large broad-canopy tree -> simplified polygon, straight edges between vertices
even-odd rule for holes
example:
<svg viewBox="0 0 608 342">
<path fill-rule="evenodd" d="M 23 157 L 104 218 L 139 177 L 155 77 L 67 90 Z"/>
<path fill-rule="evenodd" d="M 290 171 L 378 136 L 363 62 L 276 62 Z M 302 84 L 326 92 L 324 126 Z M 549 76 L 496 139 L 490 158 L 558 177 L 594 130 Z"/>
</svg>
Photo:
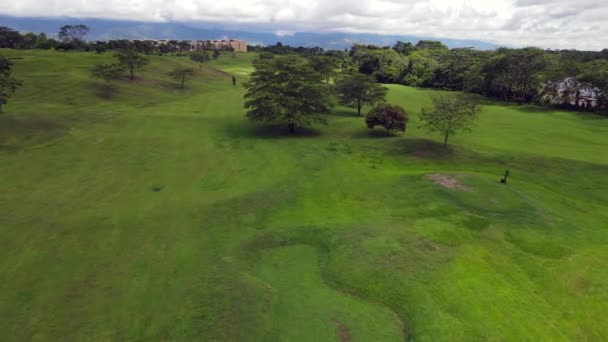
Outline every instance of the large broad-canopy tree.
<svg viewBox="0 0 608 342">
<path fill-rule="evenodd" d="M 129 70 L 131 80 L 135 80 L 135 72 L 143 69 L 149 62 L 148 58 L 140 54 L 136 50 L 130 49 L 118 52 L 115 56 L 119 61 L 119 65 L 120 64 L 125 67 L 125 69 Z"/>
<path fill-rule="evenodd" d="M 23 42 L 23 36 L 17 31 L 11 28 L 7 27 L 0 27 L 0 48 L 14 48 L 12 49 L 20 48 Z"/>
<path fill-rule="evenodd" d="M 355 107 L 357 110 L 357 115 L 361 116 L 361 110 L 364 104 L 369 104 L 371 105 L 383 102 L 389 90 L 377 82 L 373 77 L 358 73 L 344 74 L 335 81 L 335 91 L 342 104 Z"/>
<path fill-rule="evenodd" d="M 507 82 L 508 86 L 513 92 L 518 103 L 527 102 L 531 102 L 540 87 L 541 83 L 540 73 L 546 68 L 547 64 L 546 56 L 543 50 L 536 48 L 523 48 L 525 49 L 514 50 L 507 54 L 505 58 L 507 65 L 502 79 Z"/>
<path fill-rule="evenodd" d="M 407 42 L 397 41 L 397 43 L 393 46 L 393 50 L 394 50 L 398 53 L 406 56 L 413 52 L 417 49 L 411 42 Z"/>
<path fill-rule="evenodd" d="M 484 54 L 485 52 L 478 51 L 471 48 L 461 48 L 457 49 L 454 49 L 449 52 L 442 55 L 438 60 L 438 65 L 434 72 L 431 83 L 432 87 L 456 90 L 464 90 L 470 81 L 469 75 L 471 75 L 471 72 L 477 68 L 480 62 L 480 55 Z"/>
<path fill-rule="evenodd" d="M 330 82 L 332 76 L 336 75 L 336 70 L 340 65 L 340 61 L 336 58 L 328 56 L 316 55 L 311 57 L 310 58 L 310 62 L 313 69 L 319 73 L 324 77 L 326 83 Z"/>
<path fill-rule="evenodd" d="M 250 79 L 245 85 L 247 92 L 245 96 L 246 101 L 245 106 L 248 110 L 247 116 L 250 120 L 255 121 L 286 124 L 292 134 L 297 126 L 307 125 L 317 122 L 324 122 L 321 114 L 327 112 L 331 107 L 330 92 L 327 85 L 322 82 L 322 76 L 314 70 L 307 59 L 294 55 L 278 56 L 278 57 L 268 60 L 257 61 L 254 65 L 255 69 Z"/>
<path fill-rule="evenodd" d="M 60 40 L 64 43 L 72 43 L 76 45 L 80 45 L 83 41 L 84 37 L 90 30 L 88 26 L 81 24 L 77 25 L 65 25 L 61 27 L 58 36 Z"/>
<path fill-rule="evenodd" d="M 451 95 L 453 94 L 445 94 L 441 95 L 436 95 L 432 97 L 432 106 L 423 108 L 420 114 L 420 120 L 423 128 L 431 132 L 438 132 L 444 137 L 444 147 L 447 147 L 449 137 L 459 132 L 463 132 L 470 131 L 477 117 L 479 110 L 479 106 L 478 102 L 473 96 L 465 94 Z"/>
<path fill-rule="evenodd" d="M 386 104 L 381 104 L 370 111 L 366 116 L 366 123 L 369 129 L 373 129 L 377 126 L 383 127 L 388 135 L 396 131 L 405 132 L 409 120 L 406 112 L 401 106 Z"/>
<path fill-rule="evenodd" d="M 439 50 L 447 51 L 448 49 L 449 48 L 440 41 L 425 40 L 421 40 L 416 44 L 416 48 L 420 49 Z"/>
<path fill-rule="evenodd" d="M 430 49 L 418 49 L 409 54 L 406 58 L 406 65 L 401 72 L 399 77 L 402 84 L 413 86 L 428 86 L 432 85 L 432 81 L 436 71 L 438 69 L 439 63 L 436 58 L 433 57 Z"/>
<path fill-rule="evenodd" d="M 375 77 L 378 81 L 384 83 L 397 82 L 406 65 L 404 58 L 393 49 L 374 49 L 354 47 L 355 52 L 352 58 L 353 62 L 358 66 L 358 72 Z"/>
<path fill-rule="evenodd" d="M 513 99 L 520 103 L 529 102 L 533 100 L 540 90 L 542 81 L 542 72 L 547 66 L 547 62 L 546 54 L 543 50 L 535 48 L 513 49 L 507 49 L 503 48 L 498 50 L 497 54 L 486 61 L 482 69 L 484 76 L 484 84 L 482 87 L 485 93 L 507 100 Z"/>
<path fill-rule="evenodd" d="M 42 49 L 46 50 L 57 47 L 57 41 L 48 38 L 45 33 L 40 33 L 37 37 L 36 42 L 36 46 L 34 46 L 38 49 Z"/>
<path fill-rule="evenodd" d="M 3 105 L 7 104 L 8 100 L 12 94 L 16 91 L 16 89 L 22 85 L 22 82 L 12 77 L 12 69 L 13 63 L 9 60 L 4 57 L 0 56 L 0 113 L 3 113 Z"/>
<path fill-rule="evenodd" d="M 100 64 L 93 67 L 90 72 L 92 77 L 97 78 L 103 79 L 106 83 L 107 86 L 110 86 L 113 81 L 118 80 L 122 77 L 125 70 L 124 66 L 118 63 L 112 64 Z"/>
</svg>

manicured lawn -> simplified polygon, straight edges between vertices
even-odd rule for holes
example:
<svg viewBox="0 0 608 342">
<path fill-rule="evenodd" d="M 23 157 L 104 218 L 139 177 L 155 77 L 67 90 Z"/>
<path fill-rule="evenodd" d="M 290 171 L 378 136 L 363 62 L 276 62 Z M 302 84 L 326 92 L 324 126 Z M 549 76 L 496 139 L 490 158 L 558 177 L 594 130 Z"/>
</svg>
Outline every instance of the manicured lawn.
<svg viewBox="0 0 608 342">
<path fill-rule="evenodd" d="M 352 109 L 337 107 L 328 116 L 329 124 L 287 135 L 284 127 L 253 126 L 244 116 L 242 86 L 232 87 L 231 73 L 244 82 L 254 54 L 228 55 L 207 64 L 182 92 L 166 75 L 175 65 L 194 65 L 186 58 L 156 56 L 136 82 L 120 81 L 112 98 L 100 97 L 101 83 L 88 78 L 88 67 L 112 59 L 110 54 L 0 50 L 0 54 L 15 57 L 15 75 L 25 83 L 0 116 L 0 332 L 1 340 L 157 340 L 280 341 L 505 340 L 602 340 L 608 333 L 605 313 L 608 309 L 608 119 L 535 107 L 487 103 L 473 133 L 454 137 L 449 153 L 442 150 L 439 137 L 418 129 L 417 114 L 434 91 L 391 85 L 389 99 L 409 111 L 411 119 L 406 135 L 386 139 L 383 131 L 370 132 Z M 497 183 L 507 167 L 513 173 L 508 187 Z M 457 182 L 453 189 L 432 182 L 431 177 Z"/>
</svg>

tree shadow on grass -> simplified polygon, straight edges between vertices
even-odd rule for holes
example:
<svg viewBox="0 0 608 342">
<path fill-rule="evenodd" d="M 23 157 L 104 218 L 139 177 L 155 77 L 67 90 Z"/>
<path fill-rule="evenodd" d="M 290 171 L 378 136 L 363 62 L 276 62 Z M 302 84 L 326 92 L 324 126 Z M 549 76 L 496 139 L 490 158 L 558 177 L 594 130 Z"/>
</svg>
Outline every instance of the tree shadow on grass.
<svg viewBox="0 0 608 342">
<path fill-rule="evenodd" d="M 115 97 L 119 92 L 119 91 L 118 87 L 114 86 L 102 86 L 98 92 L 98 96 L 105 99 L 111 99 Z"/>
<path fill-rule="evenodd" d="M 524 105 L 511 104 L 509 107 L 512 109 L 516 110 L 523 113 L 536 114 L 544 114 L 553 113 L 556 111 L 561 110 L 558 108 L 545 106 L 541 106 L 532 104 L 522 104 Z"/>
<path fill-rule="evenodd" d="M 594 111 L 580 112 L 582 111 L 573 112 L 574 115 L 581 119 L 590 120 L 608 120 L 608 111 L 604 110 L 599 110 L 601 111 L 597 111 L 593 112 Z"/>
<path fill-rule="evenodd" d="M 190 81 L 191 80 L 187 80 L 185 85 L 183 89 L 181 88 L 181 84 L 177 81 L 171 81 L 162 80 L 158 81 L 158 86 L 163 89 L 165 90 L 174 91 L 187 91 L 188 89 L 188 81 Z"/>
<path fill-rule="evenodd" d="M 517 104 L 516 102 L 504 100 L 499 99 L 490 97 L 479 96 L 476 97 L 479 104 L 483 106 L 499 106 L 518 111 L 525 113 L 535 114 L 536 113 L 550 113 L 560 109 L 553 107 L 549 106 L 545 106 L 532 103 L 527 103 Z"/>
<path fill-rule="evenodd" d="M 605 110 L 586 110 L 561 106 L 557 106 L 530 104 L 525 104 L 519 105 L 512 103 L 498 102 L 500 103 L 488 103 L 495 105 L 499 104 L 509 108 L 523 113 L 534 114 L 550 114 L 558 112 L 565 113 L 570 113 L 582 119 L 599 120 L 604 119 L 608 119 L 608 112 Z"/>
<path fill-rule="evenodd" d="M 114 84 L 96 83 L 91 82 L 84 86 L 89 88 L 97 97 L 104 99 L 111 99 L 115 97 L 120 91 L 119 87 Z"/>
<path fill-rule="evenodd" d="M 329 116 L 344 117 L 356 119 L 361 118 L 363 118 L 363 116 L 359 117 L 357 114 L 356 110 L 344 108 L 340 108 L 332 111 L 328 114 Z"/>
<path fill-rule="evenodd" d="M 273 139 L 296 138 L 311 138 L 318 137 L 322 135 L 320 131 L 309 127 L 296 127 L 295 132 L 290 133 L 286 124 L 271 124 L 267 125 L 257 124 L 247 124 L 242 124 L 227 126 L 227 134 L 233 138 L 252 138 Z"/>
<path fill-rule="evenodd" d="M 17 116 L 9 114 L 2 114 L 0 117 L 0 151 L 16 151 L 24 147 L 46 142 L 67 133 L 68 126 L 63 122 L 54 118 L 50 118 L 39 114 L 25 116 Z"/>
<path fill-rule="evenodd" d="M 449 160 L 457 155 L 457 149 L 451 146 L 444 147 L 442 143 L 430 140 L 415 138 L 407 138 L 400 141 L 400 143 L 390 147 L 389 153 L 397 155 L 402 155 L 425 159 L 438 159 Z"/>
<path fill-rule="evenodd" d="M 384 138 L 385 139 L 396 138 L 401 136 L 400 134 L 392 133 L 388 136 L 385 130 L 375 129 L 361 129 L 350 136 L 354 139 L 380 139 Z"/>
</svg>

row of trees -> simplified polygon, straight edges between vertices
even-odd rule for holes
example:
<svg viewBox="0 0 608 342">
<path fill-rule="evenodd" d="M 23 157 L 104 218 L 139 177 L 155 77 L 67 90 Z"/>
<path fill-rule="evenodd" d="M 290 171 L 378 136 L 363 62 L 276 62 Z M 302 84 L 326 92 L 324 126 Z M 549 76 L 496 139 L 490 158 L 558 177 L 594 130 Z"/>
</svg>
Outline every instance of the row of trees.
<svg viewBox="0 0 608 342">
<path fill-rule="evenodd" d="M 302 56 L 307 57 L 324 54 L 326 52 L 323 48 L 317 47 L 294 47 L 277 42 L 275 45 L 261 46 L 260 45 L 254 46 L 248 46 L 248 51 L 252 52 L 265 53 L 269 53 L 275 55 L 280 55 L 297 54 Z"/>
<path fill-rule="evenodd" d="M 510 49 L 504 48 L 492 51 L 481 51 L 470 48 L 449 49 L 439 42 L 421 41 L 416 45 L 398 42 L 393 48 L 355 45 L 348 53 L 341 56 L 342 60 L 351 68 L 371 76 L 384 83 L 395 83 L 413 86 L 430 87 L 459 91 L 464 91 L 521 103 L 545 102 L 566 107 L 598 108 L 608 104 L 607 96 L 608 88 L 605 77 L 608 73 L 608 49 L 600 52 L 542 50 L 537 48 Z M 560 94 L 547 101 L 546 93 L 550 84 L 558 84 Z M 577 92 L 579 98 L 575 101 L 565 96 Z M 578 84 L 576 89 L 568 84 Z M 579 81 L 565 83 L 569 79 Z"/>
<path fill-rule="evenodd" d="M 89 27 L 85 25 L 66 25 L 61 27 L 57 35 L 58 39 L 48 38 L 45 33 L 28 33 L 22 34 L 12 28 L 6 27 L 0 27 L 0 48 L 25 49 L 61 49 L 65 50 L 80 49 L 89 49 L 90 45 L 84 40 L 84 36 L 90 31 Z"/>
<path fill-rule="evenodd" d="M 104 80 L 108 89 L 113 88 L 113 82 L 124 77 L 127 72 L 130 80 L 134 80 L 137 72 L 142 71 L 150 62 L 149 58 L 132 49 L 118 51 L 114 56 L 116 60 L 114 63 L 102 64 L 98 64 L 91 69 L 91 77 L 98 78 Z M 194 68 L 179 66 L 168 73 L 169 76 L 180 83 L 180 88 L 185 89 L 185 82 L 190 78 L 194 76 L 195 72 Z M 203 64 L 210 61 L 212 59 L 205 50 L 200 52 L 194 52 L 190 54 L 190 59 L 199 64 L 199 71 Z"/>
<path fill-rule="evenodd" d="M 325 68 L 319 68 L 319 57 L 306 58 L 296 55 L 288 55 L 272 58 L 265 58 L 255 62 L 255 69 L 246 85 L 245 106 L 247 110 L 247 117 L 253 121 L 285 124 L 291 133 L 295 132 L 296 127 L 325 121 L 323 116 L 333 105 L 334 94 L 343 105 L 354 107 L 359 117 L 364 104 L 376 106 L 366 115 L 367 128 L 383 127 L 388 134 L 397 131 L 405 132 L 409 118 L 403 108 L 386 103 L 387 89 L 376 81 L 374 77 L 356 72 L 346 71 L 339 74 L 336 78 L 335 85 L 329 84 Z M 478 103 L 470 96 L 461 94 L 456 96 L 450 95 L 441 95 L 433 98 L 433 105 L 423 110 L 420 117 L 423 126 L 432 132 L 440 132 L 444 138 L 444 145 L 447 146 L 449 137 L 458 132 L 470 129 L 476 117 L 479 107 Z"/>
<path fill-rule="evenodd" d="M 106 81 L 109 86 L 113 80 L 114 81 L 120 79 L 125 72 L 129 72 L 129 79 L 134 81 L 136 72 L 143 70 L 144 67 L 149 64 L 149 58 L 146 57 L 133 50 L 124 50 L 115 54 L 116 63 L 95 65 L 91 70 L 91 74 L 93 77 L 100 78 Z"/>
<path fill-rule="evenodd" d="M 354 107 L 360 117 L 363 105 L 377 105 L 366 115 L 366 124 L 371 130 L 377 126 L 383 127 L 388 134 L 398 131 L 405 132 L 409 120 L 407 114 L 403 108 L 386 103 L 387 89 L 377 82 L 372 76 L 346 71 L 338 74 L 334 85 L 330 84 L 330 78 L 333 74 L 322 61 L 334 61 L 326 57 L 314 56 L 308 59 L 295 55 L 289 55 L 257 61 L 249 82 L 245 85 L 247 89 L 245 106 L 248 110 L 247 115 L 252 121 L 279 122 L 287 125 L 289 131 L 293 133 L 298 125 L 307 125 L 317 122 L 325 122 L 322 114 L 328 112 L 333 105 L 334 94 L 343 105 Z M 441 132 L 445 138 L 444 143 L 447 147 L 448 138 L 456 132 L 469 128 L 475 117 L 479 105 L 468 97 L 462 96 L 440 96 L 433 99 L 433 106 L 423 110 L 420 117 L 422 124 L 431 131 Z M 134 80 L 137 72 L 149 64 L 149 59 L 133 50 L 126 50 L 115 53 L 115 63 L 97 65 L 91 69 L 91 75 L 106 81 L 109 89 L 112 82 L 121 78 L 128 72 L 129 79 Z M 0 111 L 9 98 L 22 83 L 12 76 L 12 62 L 0 56 Z M 178 81 L 183 89 L 187 79 L 195 74 L 194 68 L 178 67 L 169 73 L 169 76 Z M 211 59 L 204 51 L 190 55 L 192 60 L 201 64 Z"/>
<path fill-rule="evenodd" d="M 331 72 L 332 67 L 338 67 L 345 71 L 355 71 L 371 76 L 381 83 L 394 83 L 412 86 L 428 87 L 473 93 L 519 103 L 535 102 L 569 108 L 582 109 L 596 109 L 608 106 L 608 51 L 544 50 L 536 48 L 511 49 L 505 48 L 489 51 L 482 51 L 471 48 L 450 49 L 439 41 L 422 40 L 417 44 L 398 42 L 393 46 L 380 47 L 372 45 L 355 45 L 348 51 L 333 50 L 325 51 L 319 48 L 294 48 L 278 43 L 272 46 L 253 48 L 261 53 L 261 59 L 271 59 L 274 55 L 295 54 L 311 58 L 318 72 L 323 68 Z"/>
<path fill-rule="evenodd" d="M 38 34 L 32 33 L 21 34 L 15 30 L 7 27 L 0 27 L 0 48 L 25 49 L 54 49 L 58 47 L 60 43 L 58 40 L 48 38 L 46 34 L 42 33 Z"/>
<path fill-rule="evenodd" d="M 134 80 L 137 72 L 142 71 L 150 62 L 149 58 L 141 54 L 134 50 L 123 50 L 116 53 L 114 56 L 116 60 L 114 63 L 100 64 L 94 66 L 90 71 L 92 77 L 101 79 L 106 82 L 106 90 L 112 90 L 114 82 L 123 78 L 127 73 L 130 80 Z M 3 106 L 7 104 L 9 99 L 23 83 L 12 76 L 13 66 L 13 62 L 5 57 L 0 56 L 0 113 L 3 113 Z M 179 83 L 181 89 L 184 89 L 186 80 L 194 76 L 195 70 L 189 67 L 177 67 L 167 74 Z M 197 52 L 191 54 L 191 60 L 201 64 L 210 60 L 210 58 L 206 52 Z"/>
<path fill-rule="evenodd" d="M 30 32 L 23 34 L 9 27 L 0 27 L 0 48 L 25 49 L 54 49 L 66 51 L 72 50 L 93 51 L 100 53 L 108 51 L 133 50 L 146 55 L 159 54 L 180 53 L 184 54 L 191 51 L 191 45 L 189 41 L 179 40 L 168 40 L 166 43 L 158 44 L 154 41 L 148 40 L 115 40 L 88 42 L 84 37 L 91 31 L 88 26 L 80 24 L 81 25 L 66 25 L 61 27 L 57 35 L 57 39 L 50 38 L 44 33 L 35 34 Z M 214 46 L 209 45 L 203 50 L 214 51 L 214 57 L 220 53 Z M 227 46 L 220 49 L 224 51 L 234 51 L 234 48 Z"/>
</svg>

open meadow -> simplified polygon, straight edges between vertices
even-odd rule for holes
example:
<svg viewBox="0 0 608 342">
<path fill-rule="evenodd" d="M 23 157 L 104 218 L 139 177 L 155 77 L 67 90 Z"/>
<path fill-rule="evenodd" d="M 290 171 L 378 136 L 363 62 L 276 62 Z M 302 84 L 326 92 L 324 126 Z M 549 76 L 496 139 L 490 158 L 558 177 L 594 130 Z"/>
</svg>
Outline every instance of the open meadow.
<svg viewBox="0 0 608 342">
<path fill-rule="evenodd" d="M 151 63 L 136 81 L 120 80 L 115 91 L 105 92 L 101 81 L 90 79 L 89 70 L 94 64 L 111 60 L 111 54 L 0 50 L 0 54 L 14 59 L 14 75 L 24 82 L 0 117 L 0 340 L 52 340 L 303 341 L 523 341 L 601 341 L 608 335 L 608 203 L 608 119 L 587 113 L 565 112 L 534 106 L 487 102 L 472 133 L 453 136 L 449 152 L 442 149 L 442 138 L 419 129 L 418 114 L 435 91 L 389 84 L 389 101 L 405 108 L 411 118 L 406 134 L 387 138 L 382 130 L 370 131 L 352 108 L 337 106 L 326 116 L 329 123 L 287 134 L 286 128 L 252 124 L 245 116 L 243 84 L 257 54 L 226 55 L 203 66 L 201 71 L 186 57 L 151 56 Z M 166 74 L 177 65 L 195 66 L 197 73 L 183 91 Z M 512 175 L 507 186 L 498 183 L 506 168 Z"/>
</svg>

